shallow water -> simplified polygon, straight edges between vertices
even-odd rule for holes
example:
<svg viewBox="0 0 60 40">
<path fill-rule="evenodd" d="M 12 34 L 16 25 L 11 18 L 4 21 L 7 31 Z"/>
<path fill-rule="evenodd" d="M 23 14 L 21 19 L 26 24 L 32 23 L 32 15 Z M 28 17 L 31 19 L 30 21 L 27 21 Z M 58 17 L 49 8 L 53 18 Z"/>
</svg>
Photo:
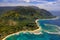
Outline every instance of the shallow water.
<svg viewBox="0 0 60 40">
<path fill-rule="evenodd" d="M 37 34 L 39 35 L 28 33 L 30 32 L 24 33 L 23 32 L 18 35 L 16 34 L 11 36 L 5 39 L 8 40 L 60 40 L 60 26 L 59 28 L 60 24 L 60 19 L 56 20 L 40 20 L 38 21 L 39 25 L 42 29 L 41 33 L 42 31 L 42 34 Z"/>
</svg>

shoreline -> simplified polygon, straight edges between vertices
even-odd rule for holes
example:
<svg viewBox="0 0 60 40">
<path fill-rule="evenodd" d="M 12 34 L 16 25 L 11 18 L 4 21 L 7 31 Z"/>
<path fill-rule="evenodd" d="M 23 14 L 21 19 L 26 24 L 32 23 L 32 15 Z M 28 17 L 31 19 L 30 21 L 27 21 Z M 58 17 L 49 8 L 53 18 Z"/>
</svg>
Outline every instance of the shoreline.
<svg viewBox="0 0 60 40">
<path fill-rule="evenodd" d="M 8 35 L 4 38 L 1 40 L 4 40 L 9 37 L 13 35 L 18 35 L 22 32 L 25 33 L 29 32 L 29 33 L 38 35 L 39 34 L 43 34 L 40 32 L 41 28 L 37 22 L 40 20 L 38 19 L 36 19 L 35 22 L 37 26 L 38 27 L 40 27 L 38 29 L 31 31 L 25 30 L 27 31 L 22 31 L 18 32 Z"/>
<path fill-rule="evenodd" d="M 55 18 L 43 19 L 39 19 L 42 20 L 55 20 L 60 18 L 60 17 L 56 16 Z"/>
<path fill-rule="evenodd" d="M 17 32 L 12 34 L 8 35 L 4 38 L 1 40 L 4 40 L 9 37 L 13 35 L 18 35 L 22 32 L 24 33 L 29 32 L 29 33 L 39 35 L 37 34 L 42 34 L 44 33 L 40 32 L 42 29 L 39 25 L 38 21 L 41 20 L 55 20 L 60 18 L 58 17 L 54 17 L 56 18 L 44 19 L 36 19 L 35 22 L 37 26 L 38 27 L 40 27 L 38 29 L 31 31 L 27 31 L 29 30 Z M 47 31 L 46 30 L 46 32 L 47 32 Z M 48 33 L 49 33 L 49 32 L 48 31 Z"/>
</svg>

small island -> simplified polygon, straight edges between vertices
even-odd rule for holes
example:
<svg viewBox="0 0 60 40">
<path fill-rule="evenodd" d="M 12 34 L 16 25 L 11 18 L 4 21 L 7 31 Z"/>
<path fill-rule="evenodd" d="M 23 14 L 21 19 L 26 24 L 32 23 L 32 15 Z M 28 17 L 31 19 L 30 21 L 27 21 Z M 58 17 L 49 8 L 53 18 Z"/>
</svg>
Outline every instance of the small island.
<svg viewBox="0 0 60 40">
<path fill-rule="evenodd" d="M 49 12 L 47 10 L 41 9 L 37 7 L 33 6 L 17 6 L 15 7 L 0 7 L 0 15 L 1 13 L 0 18 L 0 40 L 1 40 L 7 36 L 8 35 L 21 31 L 27 31 L 25 30 L 32 31 L 38 29 L 39 29 L 39 28 L 36 23 L 35 20 L 40 19 L 46 19 L 56 17 L 54 16 Z M 1 11 L 1 9 L 2 9 L 2 10 Z"/>
</svg>

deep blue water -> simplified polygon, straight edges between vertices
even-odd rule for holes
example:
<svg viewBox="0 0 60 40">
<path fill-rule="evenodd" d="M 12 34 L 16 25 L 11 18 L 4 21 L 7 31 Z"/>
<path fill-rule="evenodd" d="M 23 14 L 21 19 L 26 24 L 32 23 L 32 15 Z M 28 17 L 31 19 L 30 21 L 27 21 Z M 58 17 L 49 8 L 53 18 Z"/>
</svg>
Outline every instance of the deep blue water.
<svg viewBox="0 0 60 40">
<path fill-rule="evenodd" d="M 37 36 L 36 34 L 32 34 L 27 32 L 27 33 L 21 33 L 18 35 L 15 34 L 15 35 L 13 35 L 7 38 L 6 38 L 6 40 L 60 40 L 60 34 L 54 34 L 54 31 L 56 33 L 60 32 L 60 27 L 59 26 L 60 26 L 60 19 L 57 20 L 40 20 L 38 21 L 39 25 L 42 28 L 42 34 L 38 34 Z M 53 32 L 53 34 L 50 33 L 47 33 L 45 30 L 47 30 L 48 32 Z M 55 26 L 56 24 L 57 26 Z M 47 24 L 45 25 L 45 24 Z M 59 27 L 59 28 L 58 27 Z"/>
</svg>

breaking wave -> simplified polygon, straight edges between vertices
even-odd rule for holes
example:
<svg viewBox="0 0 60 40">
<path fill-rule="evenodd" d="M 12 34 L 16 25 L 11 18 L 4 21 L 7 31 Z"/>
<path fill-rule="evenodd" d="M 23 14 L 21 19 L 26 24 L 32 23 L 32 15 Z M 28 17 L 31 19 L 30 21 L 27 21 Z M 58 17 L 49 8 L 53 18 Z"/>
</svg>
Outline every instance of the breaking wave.
<svg viewBox="0 0 60 40">
<path fill-rule="evenodd" d="M 45 23 L 46 29 L 43 29 L 43 31 L 48 33 L 51 34 L 59 34 L 60 36 L 60 27 L 56 25 L 46 24 Z"/>
</svg>

